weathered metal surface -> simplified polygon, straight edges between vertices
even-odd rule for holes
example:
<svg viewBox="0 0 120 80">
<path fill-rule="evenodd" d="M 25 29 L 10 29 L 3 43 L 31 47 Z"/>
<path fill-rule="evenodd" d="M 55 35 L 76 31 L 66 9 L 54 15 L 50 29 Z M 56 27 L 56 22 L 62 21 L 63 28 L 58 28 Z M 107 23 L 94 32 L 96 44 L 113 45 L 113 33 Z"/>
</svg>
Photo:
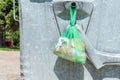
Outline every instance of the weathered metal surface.
<svg viewBox="0 0 120 80">
<path fill-rule="evenodd" d="M 115 80 L 120 79 L 120 66 L 105 66 L 102 68 L 98 70 L 94 67 L 90 61 L 88 59 L 85 65 L 85 66 L 70 62 L 57 57 L 53 55 L 52 51 L 57 40 L 59 36 L 59 33 L 58 28 L 56 24 L 53 12 L 51 6 L 51 1 L 49 0 L 20 0 L 20 22 L 21 28 L 20 26 L 21 34 L 21 67 L 22 79 L 27 80 L 106 80 L 110 79 Z M 119 52 L 119 42 L 119 33 L 118 35 L 119 29 L 119 11 L 120 13 L 119 7 L 120 1 L 112 0 L 96 0 L 95 2 L 94 0 L 95 8 L 96 12 L 95 10 L 96 15 L 93 15 L 87 34 L 88 37 L 94 47 L 102 51 Z M 67 21 L 63 21 L 61 22 L 60 23 L 60 28 L 61 32 L 65 29 L 69 22 Z M 87 18 L 82 21 L 84 26 L 85 27 L 86 27 L 86 23 L 88 20 Z M 112 43 L 107 40 L 111 40 L 111 36 L 112 38 Z M 101 34 L 96 34 L 99 30 Z M 108 6 L 110 6 L 110 8 L 104 8 Z M 113 31 L 109 31 L 109 30 L 115 30 L 113 34 Z M 108 29 L 109 33 L 109 34 L 105 31 L 107 31 Z M 108 17 L 109 13 L 111 13 L 110 16 L 109 15 Z M 98 35 L 100 36 L 98 40 Z M 116 40 L 113 39 L 114 36 Z M 109 49 L 107 48 L 105 47 L 109 47 Z M 107 5 L 102 5 L 105 4 Z"/>
<path fill-rule="evenodd" d="M 120 5 L 118 3 L 120 3 L 120 2 L 119 0 L 116 5 L 116 2 L 116 1 L 111 0 L 107 1 L 104 0 L 100 1 L 94 2 L 95 6 L 95 10 L 94 10 L 90 25 L 88 29 L 88 30 L 87 34 L 89 39 L 92 44 L 96 49 L 97 50 L 99 51 L 95 53 L 98 53 L 98 56 L 101 56 L 99 57 L 97 57 L 97 55 L 94 55 L 93 56 L 91 52 L 91 57 L 93 60 L 96 60 L 92 58 L 99 58 L 100 60 L 99 59 L 99 64 L 101 64 L 105 65 L 110 63 L 115 64 L 120 64 L 120 59 L 119 38 L 120 40 L 119 33 L 119 29 L 118 31 L 120 23 L 119 22 L 120 18 L 118 16 L 119 11 L 120 13 L 119 7 Z M 91 30 L 89 29 L 93 29 L 93 31 Z M 92 62 L 94 63 L 96 61 Z M 92 35 L 94 36 L 89 36 Z"/>
<path fill-rule="evenodd" d="M 99 7 L 102 7 L 100 6 L 96 6 L 94 7 L 93 3 L 89 2 L 88 4 L 88 2 L 84 2 L 86 0 L 83 0 L 83 2 L 81 2 L 81 0 L 80 1 L 76 1 L 77 9 L 78 10 L 77 15 L 77 24 L 79 24 L 78 28 L 79 28 L 81 32 L 83 37 L 84 37 L 85 45 L 86 43 L 86 48 L 88 55 L 89 59 L 90 59 L 97 69 L 98 69 L 104 66 L 105 65 L 120 65 L 120 53 L 118 52 L 116 53 L 115 51 L 111 52 L 107 52 L 102 50 L 100 50 L 96 47 L 93 46 L 85 33 L 89 33 L 88 32 L 89 28 L 91 28 L 90 24 L 93 24 L 100 21 L 93 21 L 96 17 L 93 18 L 93 16 L 102 16 L 100 13 L 99 15 L 95 13 L 97 10 L 97 7 L 100 11 Z M 62 0 L 61 2 L 56 0 L 57 1 L 53 1 L 53 11 L 55 15 L 56 20 L 58 24 L 58 26 L 60 30 L 61 33 L 61 31 L 63 32 L 65 28 L 65 26 L 63 26 L 63 22 L 65 25 L 65 22 L 69 22 L 69 6 L 71 2 L 72 1 L 66 0 L 63 2 Z M 95 29 L 90 31 L 89 32 L 92 32 L 92 35 L 97 34 L 103 34 L 103 31 L 100 30 L 96 32 L 93 31 L 100 28 L 98 27 L 106 27 L 104 26 L 98 26 L 93 28 Z M 97 43 L 101 43 L 98 41 L 102 39 L 102 37 L 98 37 L 97 37 Z M 84 31 L 82 28 L 82 24 L 88 24 L 90 25 L 83 25 Z M 116 45 L 116 42 L 112 43 L 113 44 L 117 46 L 119 45 Z M 100 24 L 105 24 L 109 22 L 106 21 L 106 23 L 102 23 Z M 111 39 L 112 40 L 108 39 L 107 39 L 105 40 L 114 41 Z M 80 20 L 86 21 L 84 23 Z M 112 17 L 111 16 L 110 13 L 108 16 Z M 115 33 L 119 33 L 117 30 Z M 111 6 L 108 6 L 108 10 L 109 8 Z M 111 29 L 113 28 L 108 28 L 112 31 Z M 106 42 L 104 44 L 104 40 L 103 42 L 103 46 Z M 112 35 L 108 35 L 106 36 L 110 36 Z M 103 6 L 106 5 L 105 3 Z M 107 12 L 104 13 L 107 14 Z M 106 30 L 107 29 L 103 30 L 106 31 Z M 115 37 L 114 34 L 113 37 Z M 115 48 L 114 45 L 113 48 Z M 110 32 L 113 33 L 115 32 Z M 110 44 L 109 42 L 108 45 Z M 96 10 L 94 10 L 95 8 Z M 116 14 L 115 12 L 114 14 Z M 88 19 L 85 19 L 86 18 Z M 104 35 L 103 37 L 104 38 Z"/>
</svg>

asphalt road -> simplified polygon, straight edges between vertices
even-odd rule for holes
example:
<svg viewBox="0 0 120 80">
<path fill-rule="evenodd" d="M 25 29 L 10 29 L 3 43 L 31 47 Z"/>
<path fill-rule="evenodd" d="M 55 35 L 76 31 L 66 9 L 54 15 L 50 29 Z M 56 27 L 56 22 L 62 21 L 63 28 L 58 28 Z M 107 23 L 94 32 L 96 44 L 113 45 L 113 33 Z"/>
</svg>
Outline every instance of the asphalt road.
<svg viewBox="0 0 120 80">
<path fill-rule="evenodd" d="M 0 80 L 20 80 L 20 52 L 18 51 L 0 51 Z"/>
</svg>

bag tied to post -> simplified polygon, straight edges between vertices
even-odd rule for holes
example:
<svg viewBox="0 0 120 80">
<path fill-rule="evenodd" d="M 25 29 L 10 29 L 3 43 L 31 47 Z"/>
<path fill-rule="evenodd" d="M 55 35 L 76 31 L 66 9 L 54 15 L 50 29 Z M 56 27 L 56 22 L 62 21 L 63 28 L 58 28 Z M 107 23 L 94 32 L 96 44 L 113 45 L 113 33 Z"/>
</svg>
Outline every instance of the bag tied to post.
<svg viewBox="0 0 120 80">
<path fill-rule="evenodd" d="M 77 6 L 76 7 L 75 3 L 71 3 L 70 8 L 70 24 L 61 36 L 58 41 L 57 45 L 56 45 L 54 50 L 54 54 L 58 55 L 60 57 L 70 61 L 75 62 L 82 64 L 85 64 L 86 60 L 85 48 L 85 44 L 84 43 L 81 35 L 79 31 L 76 27 L 76 22 Z"/>
</svg>

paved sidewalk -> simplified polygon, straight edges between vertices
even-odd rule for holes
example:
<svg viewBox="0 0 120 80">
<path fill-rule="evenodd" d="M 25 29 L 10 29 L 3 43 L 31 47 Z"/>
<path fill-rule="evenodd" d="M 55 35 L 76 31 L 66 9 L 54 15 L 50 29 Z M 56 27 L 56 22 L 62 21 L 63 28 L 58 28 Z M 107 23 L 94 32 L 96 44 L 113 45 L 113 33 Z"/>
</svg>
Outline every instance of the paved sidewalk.
<svg viewBox="0 0 120 80">
<path fill-rule="evenodd" d="M 20 52 L 18 51 L 0 51 L 0 80 L 20 80 Z"/>
</svg>

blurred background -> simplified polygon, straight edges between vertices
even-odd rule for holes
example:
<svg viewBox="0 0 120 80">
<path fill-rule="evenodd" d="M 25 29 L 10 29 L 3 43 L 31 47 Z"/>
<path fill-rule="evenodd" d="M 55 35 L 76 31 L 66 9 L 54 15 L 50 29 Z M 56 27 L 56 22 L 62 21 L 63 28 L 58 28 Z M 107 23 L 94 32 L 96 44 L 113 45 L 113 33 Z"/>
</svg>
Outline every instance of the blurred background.
<svg viewBox="0 0 120 80">
<path fill-rule="evenodd" d="M 18 0 L 0 0 L 0 46 L 4 48 L 5 47 L 17 49 L 19 49 L 19 44 L 20 46 L 19 41 L 19 22 L 14 19 L 17 19 L 18 21 L 19 15 Z M 15 11 L 13 6 L 14 4 L 13 4 L 14 2 L 12 1 L 16 1 L 15 2 Z"/>
<path fill-rule="evenodd" d="M 20 50 L 19 52 L 20 48 L 20 38 L 19 23 L 19 13 L 18 0 L 0 0 L 0 80 L 20 80 Z"/>
</svg>

